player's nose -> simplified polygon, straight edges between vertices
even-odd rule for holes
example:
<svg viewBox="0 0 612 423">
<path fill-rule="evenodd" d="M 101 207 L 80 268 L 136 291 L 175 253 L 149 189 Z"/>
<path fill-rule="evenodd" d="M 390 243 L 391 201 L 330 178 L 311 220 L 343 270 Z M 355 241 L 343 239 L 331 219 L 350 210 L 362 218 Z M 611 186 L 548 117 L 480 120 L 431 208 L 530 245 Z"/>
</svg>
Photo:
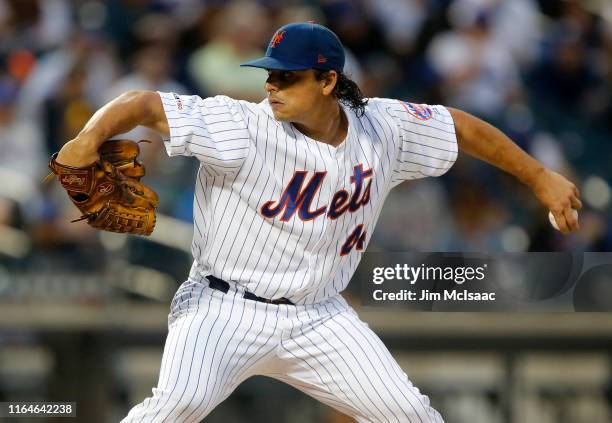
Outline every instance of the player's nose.
<svg viewBox="0 0 612 423">
<path fill-rule="evenodd" d="M 274 84 L 274 83 L 270 81 L 270 77 L 269 76 L 265 83 L 265 89 L 267 93 L 269 93 L 273 91 L 278 91 L 278 86 Z"/>
<path fill-rule="evenodd" d="M 278 86 L 279 79 L 275 72 L 270 72 L 266 80 L 265 85 L 265 91 L 269 93 L 273 91 L 278 91 L 279 89 L 279 84 Z"/>
</svg>

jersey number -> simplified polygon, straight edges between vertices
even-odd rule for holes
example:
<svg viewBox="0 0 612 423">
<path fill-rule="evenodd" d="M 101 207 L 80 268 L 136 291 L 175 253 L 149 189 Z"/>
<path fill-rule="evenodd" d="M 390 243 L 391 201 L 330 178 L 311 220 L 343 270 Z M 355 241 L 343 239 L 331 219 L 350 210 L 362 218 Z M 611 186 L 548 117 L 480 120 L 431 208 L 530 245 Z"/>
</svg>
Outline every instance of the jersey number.
<svg viewBox="0 0 612 423">
<path fill-rule="evenodd" d="M 345 242 L 341 249 L 340 255 L 344 256 L 350 253 L 354 246 L 357 251 L 363 251 L 365 242 L 366 232 L 363 228 L 363 224 L 359 224 L 349 236 Z"/>
</svg>

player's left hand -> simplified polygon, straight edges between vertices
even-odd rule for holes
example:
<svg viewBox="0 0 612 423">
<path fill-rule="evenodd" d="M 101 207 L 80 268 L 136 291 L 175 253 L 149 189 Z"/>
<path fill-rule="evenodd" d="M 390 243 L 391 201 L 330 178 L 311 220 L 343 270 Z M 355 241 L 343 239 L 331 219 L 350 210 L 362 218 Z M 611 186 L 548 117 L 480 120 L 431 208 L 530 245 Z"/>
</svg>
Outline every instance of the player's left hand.
<svg viewBox="0 0 612 423">
<path fill-rule="evenodd" d="M 571 209 L 579 210 L 583 207 L 579 198 L 580 194 L 578 189 L 575 185 L 560 174 L 547 169 L 544 169 L 534 180 L 531 187 L 536 196 L 553 215 L 562 233 L 566 234 L 570 232 L 579 230 L 579 225 L 575 215 Z"/>
<path fill-rule="evenodd" d="M 73 203 L 83 214 L 77 221 L 88 219 L 87 223 L 95 229 L 140 235 L 150 235 L 155 227 L 156 216 L 155 212 L 159 201 L 158 196 L 152 189 L 140 182 L 145 173 L 145 166 L 137 159 L 140 153 L 139 143 L 129 140 L 109 140 L 101 145 L 95 155 L 101 159 L 87 166 L 64 165 L 57 160 L 60 154 L 56 153 L 51 157 L 49 166 Z M 78 159 L 85 157 L 84 163 L 88 160 L 86 156 L 74 155 Z"/>
</svg>

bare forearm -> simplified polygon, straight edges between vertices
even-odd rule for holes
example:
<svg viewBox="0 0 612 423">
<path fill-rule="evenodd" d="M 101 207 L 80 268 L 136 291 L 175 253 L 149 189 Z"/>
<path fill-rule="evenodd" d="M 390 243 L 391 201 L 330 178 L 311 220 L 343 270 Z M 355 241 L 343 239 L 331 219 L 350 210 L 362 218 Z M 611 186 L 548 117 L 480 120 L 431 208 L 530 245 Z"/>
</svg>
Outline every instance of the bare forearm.
<svg viewBox="0 0 612 423">
<path fill-rule="evenodd" d="M 167 122 L 164 126 L 165 118 L 161 104 L 159 97 L 156 93 L 144 91 L 131 91 L 125 93 L 111 101 L 96 112 L 80 132 L 79 137 L 85 137 L 99 140 L 98 146 L 106 140 L 118 134 L 127 132 L 139 125 L 145 126 L 167 134 Z M 160 104 L 156 106 L 155 102 L 159 102 Z"/>
<path fill-rule="evenodd" d="M 487 162 L 513 175 L 524 183 L 531 186 L 538 177 L 545 169 L 541 164 L 518 146 L 500 130 L 482 120 L 460 110 L 449 108 L 455 124 L 459 148 L 463 151 L 474 157 Z"/>
<path fill-rule="evenodd" d="M 76 167 L 89 165 L 98 159 L 97 150 L 103 142 L 121 133 L 127 132 L 139 125 L 156 130 L 166 135 L 170 132 L 165 114 L 159 95 L 155 92 L 143 91 L 130 91 L 114 99 L 96 112 L 76 137 L 65 144 L 58 154 L 57 161 L 62 164 Z"/>
</svg>

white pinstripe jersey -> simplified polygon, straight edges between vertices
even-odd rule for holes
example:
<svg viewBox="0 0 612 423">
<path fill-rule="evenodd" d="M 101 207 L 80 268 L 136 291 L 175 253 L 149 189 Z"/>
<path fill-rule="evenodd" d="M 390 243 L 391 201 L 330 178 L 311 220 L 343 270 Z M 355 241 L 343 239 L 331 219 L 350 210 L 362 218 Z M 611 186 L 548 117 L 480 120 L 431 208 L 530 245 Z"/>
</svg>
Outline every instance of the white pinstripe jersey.
<svg viewBox="0 0 612 423">
<path fill-rule="evenodd" d="M 457 156 L 457 142 L 451 114 L 442 106 L 418 105 L 391 99 L 370 98 L 364 115 L 360 117 L 345 107 L 349 123 L 347 138 L 337 148 L 306 137 L 291 124 L 275 120 L 267 101 L 256 104 L 220 96 L 203 99 L 197 96 L 180 96 L 173 93 L 160 93 L 171 133 L 164 141 L 168 155 L 196 156 L 200 162 L 194 197 L 194 235 L 192 245 L 194 261 L 190 274 L 191 279 L 200 280 L 209 273 L 265 298 L 287 297 L 295 303 L 313 303 L 337 294 L 345 288 L 353 274 L 368 243 L 388 192 L 402 181 L 441 175 L 451 167 Z"/>
</svg>

